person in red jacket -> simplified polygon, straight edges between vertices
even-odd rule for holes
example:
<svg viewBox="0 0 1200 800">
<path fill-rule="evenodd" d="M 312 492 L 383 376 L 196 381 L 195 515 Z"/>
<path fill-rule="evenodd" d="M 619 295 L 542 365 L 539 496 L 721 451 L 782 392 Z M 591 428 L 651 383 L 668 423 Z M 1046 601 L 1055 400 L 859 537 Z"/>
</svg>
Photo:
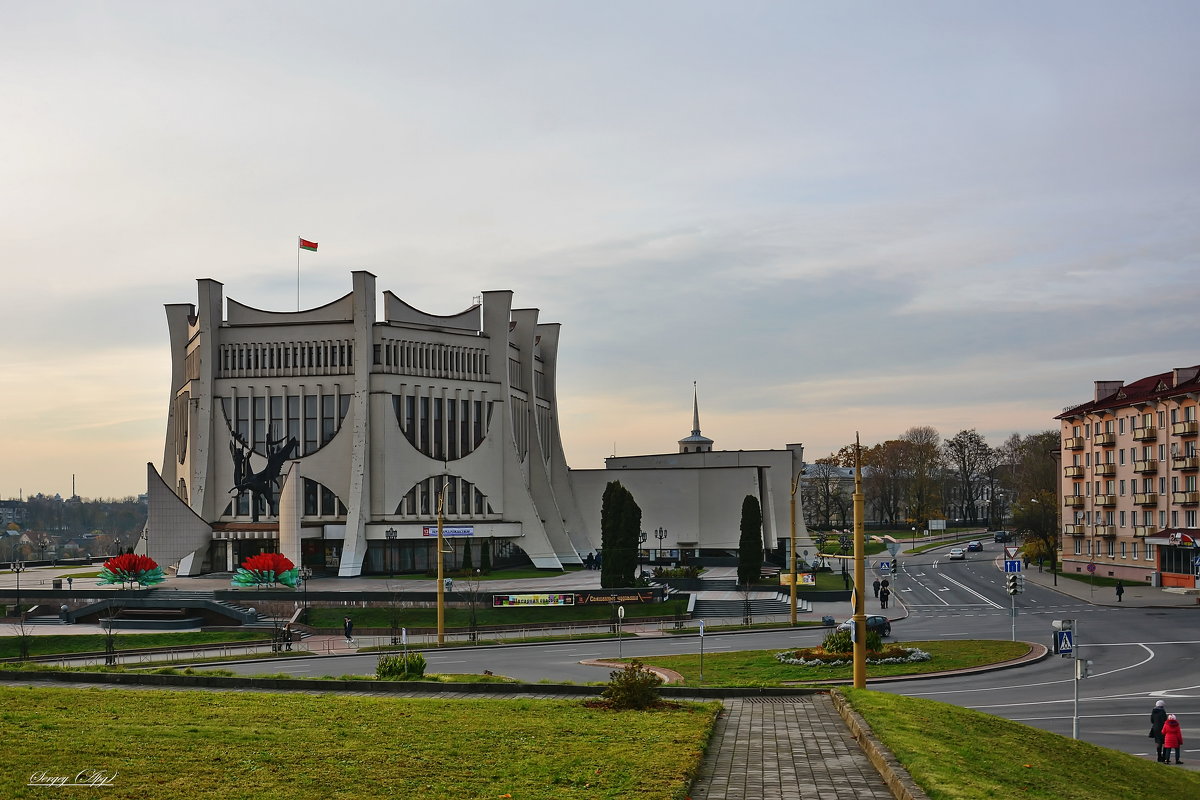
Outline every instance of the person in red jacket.
<svg viewBox="0 0 1200 800">
<path fill-rule="evenodd" d="M 1163 746 L 1164 762 L 1169 764 L 1172 748 L 1174 751 L 1176 764 L 1181 764 L 1180 754 L 1183 741 L 1181 728 L 1175 714 L 1169 714 L 1163 728 Z"/>
</svg>

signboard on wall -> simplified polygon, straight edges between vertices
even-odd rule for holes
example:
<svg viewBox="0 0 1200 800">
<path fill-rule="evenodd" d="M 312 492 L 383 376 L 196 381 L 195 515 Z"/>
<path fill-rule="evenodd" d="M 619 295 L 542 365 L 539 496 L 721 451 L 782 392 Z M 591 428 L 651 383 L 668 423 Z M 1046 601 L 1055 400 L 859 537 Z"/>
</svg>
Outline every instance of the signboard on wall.
<svg viewBox="0 0 1200 800">
<path fill-rule="evenodd" d="M 443 526 L 442 533 L 442 537 L 460 536 L 474 536 L 473 526 Z M 436 537 L 439 533 L 436 525 L 433 526 L 423 526 L 422 531 L 422 535 L 426 537 Z"/>
<path fill-rule="evenodd" d="M 493 595 L 492 599 L 493 607 L 544 606 L 563 606 L 574 605 L 575 594 L 571 593 L 545 593 L 541 594 L 521 594 Z"/>
</svg>

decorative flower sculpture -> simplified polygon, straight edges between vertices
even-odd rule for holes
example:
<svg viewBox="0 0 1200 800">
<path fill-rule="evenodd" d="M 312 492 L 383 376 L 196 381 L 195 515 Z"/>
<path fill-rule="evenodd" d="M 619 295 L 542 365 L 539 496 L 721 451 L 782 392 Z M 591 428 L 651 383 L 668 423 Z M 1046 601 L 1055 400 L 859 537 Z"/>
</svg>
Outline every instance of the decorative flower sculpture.
<svg viewBox="0 0 1200 800">
<path fill-rule="evenodd" d="M 269 552 L 255 555 L 246 559 L 233 577 L 232 584 L 239 586 L 266 586 L 278 583 L 294 588 L 298 580 L 298 570 L 291 560 L 279 553 Z"/>
<path fill-rule="evenodd" d="M 131 583 L 137 583 L 143 586 L 150 586 L 163 582 L 165 577 L 159 565 L 152 559 L 146 556 L 131 554 L 122 554 L 105 561 L 99 573 L 99 584 Z"/>
</svg>

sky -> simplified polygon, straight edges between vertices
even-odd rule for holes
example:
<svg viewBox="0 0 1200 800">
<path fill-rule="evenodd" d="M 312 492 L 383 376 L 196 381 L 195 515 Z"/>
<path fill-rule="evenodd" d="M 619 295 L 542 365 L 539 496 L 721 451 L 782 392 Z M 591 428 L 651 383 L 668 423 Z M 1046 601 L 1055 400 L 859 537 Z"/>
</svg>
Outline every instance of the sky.
<svg viewBox="0 0 1200 800">
<path fill-rule="evenodd" d="M 0 355 L 0 498 L 60 493 L 115 498 L 145 491 L 145 464 L 162 462 L 170 367 L 164 304 L 196 302 L 196 278 L 221 280 L 227 298 L 274 311 L 297 308 L 297 236 L 320 243 L 300 259 L 300 305 L 317 307 L 351 291 L 350 271 L 363 268 L 409 304 L 436 315 L 463 311 L 482 290 L 513 289 L 515 307 L 540 308 L 540 321 L 562 323 L 557 400 L 568 463 L 575 468 L 601 468 L 607 455 L 672 452 L 691 429 L 693 380 L 698 387 L 702 429 L 718 449 L 764 449 L 801 441 L 810 461 L 853 441 L 881 442 L 922 424 L 948 437 L 974 427 L 991 442 L 1055 427 L 1054 415 L 1092 397 L 1094 380 L 1131 380 L 1199 362 L 1195 318 L 1200 287 L 1200 125 L 1200 4 L 1193 2 L 808 2 L 438 0 L 434 2 L 1 2 L 0 233 L 4 330 Z"/>
</svg>

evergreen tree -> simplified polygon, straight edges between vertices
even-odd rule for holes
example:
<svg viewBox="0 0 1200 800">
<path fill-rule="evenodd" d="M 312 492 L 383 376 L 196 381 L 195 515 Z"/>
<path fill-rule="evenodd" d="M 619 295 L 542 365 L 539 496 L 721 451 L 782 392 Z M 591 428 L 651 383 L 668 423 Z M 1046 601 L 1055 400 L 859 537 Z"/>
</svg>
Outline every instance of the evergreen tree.
<svg viewBox="0 0 1200 800">
<path fill-rule="evenodd" d="M 762 515 L 758 499 L 752 495 L 747 495 L 743 502 L 741 514 L 738 569 L 738 584 L 743 585 L 750 585 L 760 578 L 764 558 L 762 536 Z"/>
<path fill-rule="evenodd" d="M 490 573 L 492 567 L 491 558 L 491 553 L 490 538 L 481 540 L 480 545 L 481 554 L 480 559 L 481 563 L 480 567 L 481 573 L 486 574 Z"/>
<path fill-rule="evenodd" d="M 464 541 L 464 546 L 461 564 L 461 569 L 466 572 L 470 572 L 473 571 L 473 562 L 471 544 L 471 540 L 467 537 Z"/>
<path fill-rule="evenodd" d="M 607 483 L 602 499 L 601 520 L 601 586 L 605 588 L 632 586 L 635 578 L 639 534 L 641 523 L 641 510 L 630 492 L 617 481 Z"/>
</svg>

